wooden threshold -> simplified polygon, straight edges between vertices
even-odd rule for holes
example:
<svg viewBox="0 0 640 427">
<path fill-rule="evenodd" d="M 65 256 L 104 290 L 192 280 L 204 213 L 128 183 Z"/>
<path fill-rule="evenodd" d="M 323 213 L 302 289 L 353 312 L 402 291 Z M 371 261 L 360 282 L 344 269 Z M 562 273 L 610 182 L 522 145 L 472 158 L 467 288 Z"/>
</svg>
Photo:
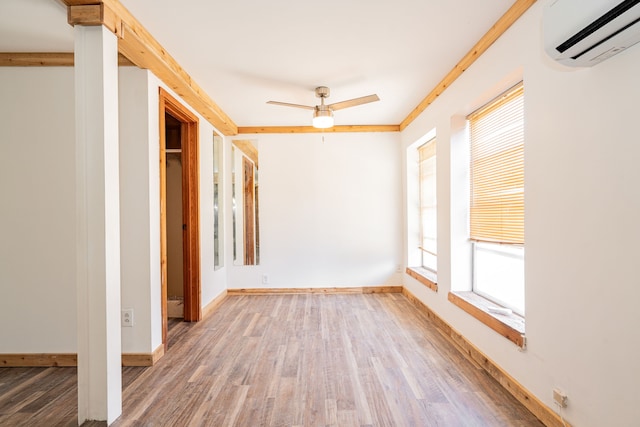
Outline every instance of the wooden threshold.
<svg viewBox="0 0 640 427">
<path fill-rule="evenodd" d="M 321 288 L 252 288 L 228 289 L 227 293 L 229 296 L 246 295 L 259 295 L 282 294 L 362 294 L 385 293 L 402 293 L 403 287 L 401 286 L 374 286 L 372 287 L 343 287 Z"/>
<path fill-rule="evenodd" d="M 497 381 L 502 387 L 512 395 L 530 411 L 542 422 L 547 426 L 552 427 L 571 427 L 569 423 L 562 420 L 558 414 L 547 406 L 492 360 L 462 335 L 452 327 L 430 308 L 407 289 L 403 287 L 403 294 L 426 315 L 429 319 L 433 320 L 436 325 L 441 331 L 444 337 L 454 344 L 457 349 L 469 360 L 481 368 Z"/>
</svg>

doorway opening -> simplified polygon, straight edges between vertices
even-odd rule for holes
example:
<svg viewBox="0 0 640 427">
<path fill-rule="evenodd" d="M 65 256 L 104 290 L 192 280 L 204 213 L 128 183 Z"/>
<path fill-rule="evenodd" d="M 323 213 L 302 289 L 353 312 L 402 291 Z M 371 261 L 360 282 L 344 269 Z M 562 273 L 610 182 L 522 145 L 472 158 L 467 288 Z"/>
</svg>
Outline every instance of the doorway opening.
<svg viewBox="0 0 640 427">
<path fill-rule="evenodd" d="M 200 253 L 199 230 L 198 118 L 164 90 L 160 88 L 160 190 L 161 264 L 162 338 L 166 350 L 168 346 L 168 297 L 183 298 L 183 321 L 195 322 L 201 319 Z"/>
</svg>

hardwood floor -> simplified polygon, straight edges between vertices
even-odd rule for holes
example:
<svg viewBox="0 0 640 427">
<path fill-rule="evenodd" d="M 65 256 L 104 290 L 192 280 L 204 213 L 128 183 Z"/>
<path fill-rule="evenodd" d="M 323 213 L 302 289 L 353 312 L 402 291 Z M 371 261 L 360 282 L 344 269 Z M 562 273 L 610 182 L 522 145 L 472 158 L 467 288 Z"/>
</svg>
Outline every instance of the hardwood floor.
<svg viewBox="0 0 640 427">
<path fill-rule="evenodd" d="M 123 367 L 123 413 L 113 426 L 475 426 L 542 426 L 540 422 L 481 369 L 468 361 L 439 333 L 437 328 L 401 294 L 362 294 L 342 295 L 301 294 L 297 295 L 229 296 L 210 317 L 199 323 L 172 323 L 170 333 L 169 351 L 155 366 L 148 368 Z M 76 380 L 74 368 L 1 368 L 0 373 L 0 426 L 71 426 L 76 424 Z"/>
</svg>

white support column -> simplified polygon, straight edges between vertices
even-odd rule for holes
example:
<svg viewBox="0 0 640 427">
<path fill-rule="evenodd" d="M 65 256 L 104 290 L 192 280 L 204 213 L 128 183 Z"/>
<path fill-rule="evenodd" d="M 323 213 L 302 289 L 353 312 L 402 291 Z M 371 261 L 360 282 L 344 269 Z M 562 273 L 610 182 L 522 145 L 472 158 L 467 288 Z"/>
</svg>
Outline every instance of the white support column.
<svg viewBox="0 0 640 427">
<path fill-rule="evenodd" d="M 118 126 L 118 53 L 116 36 L 103 26 L 87 26 L 75 25 L 75 104 L 76 134 L 77 258 L 78 385 L 78 421 L 80 425 L 86 420 L 106 421 L 110 424 L 122 413 L 121 340 L 120 311 L 120 264 Z"/>
</svg>

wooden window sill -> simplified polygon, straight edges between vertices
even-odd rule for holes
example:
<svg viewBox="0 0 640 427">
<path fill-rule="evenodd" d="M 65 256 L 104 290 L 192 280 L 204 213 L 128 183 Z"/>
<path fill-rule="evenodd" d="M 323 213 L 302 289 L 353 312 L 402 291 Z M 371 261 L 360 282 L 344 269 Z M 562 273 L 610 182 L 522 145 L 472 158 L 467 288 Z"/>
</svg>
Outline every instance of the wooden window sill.
<svg viewBox="0 0 640 427">
<path fill-rule="evenodd" d="M 488 312 L 490 307 L 500 307 L 500 306 L 470 291 L 465 292 L 450 292 L 448 295 L 448 300 L 492 329 L 522 348 L 525 348 L 526 343 L 525 336 L 525 318 L 513 313 L 506 315 Z"/>
<path fill-rule="evenodd" d="M 406 267 L 406 273 L 411 277 L 423 284 L 436 293 L 438 291 L 437 278 L 436 274 L 424 268 L 420 267 Z"/>
</svg>

